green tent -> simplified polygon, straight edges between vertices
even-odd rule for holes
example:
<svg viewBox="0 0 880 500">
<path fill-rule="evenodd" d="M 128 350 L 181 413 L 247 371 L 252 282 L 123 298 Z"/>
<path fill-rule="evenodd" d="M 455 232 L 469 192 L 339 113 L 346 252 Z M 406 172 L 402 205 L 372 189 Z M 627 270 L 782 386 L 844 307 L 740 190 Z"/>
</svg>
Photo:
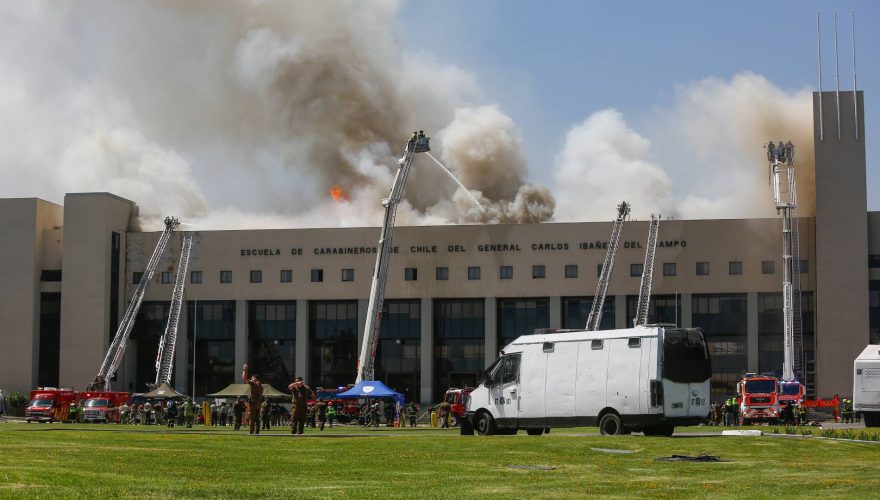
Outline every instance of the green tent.
<svg viewBox="0 0 880 500">
<path fill-rule="evenodd" d="M 234 398 L 241 397 L 245 398 L 250 397 L 250 384 L 231 384 L 219 392 L 205 395 L 209 397 L 220 398 Z M 270 399 L 290 399 L 291 395 L 279 391 L 269 384 L 263 384 L 264 391 L 263 396 Z"/>
</svg>

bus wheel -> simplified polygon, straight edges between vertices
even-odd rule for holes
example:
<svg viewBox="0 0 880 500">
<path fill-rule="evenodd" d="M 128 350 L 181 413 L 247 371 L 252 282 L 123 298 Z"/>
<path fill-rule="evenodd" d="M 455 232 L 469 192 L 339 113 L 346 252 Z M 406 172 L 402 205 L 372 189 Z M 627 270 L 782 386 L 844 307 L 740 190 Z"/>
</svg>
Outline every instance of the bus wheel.
<svg viewBox="0 0 880 500">
<path fill-rule="evenodd" d="M 544 429 L 543 428 L 539 428 L 535 429 L 531 428 L 533 429 L 527 429 L 527 434 L 531 436 L 539 436 L 543 434 L 544 433 Z"/>
<path fill-rule="evenodd" d="M 620 418 L 616 413 L 611 412 L 604 415 L 599 422 L 599 428 L 601 435 L 620 435 L 625 433 L 624 427 Z"/>
<path fill-rule="evenodd" d="M 492 435 L 496 433 L 496 428 L 494 420 L 488 412 L 483 411 L 478 414 L 476 425 L 476 429 L 479 435 Z"/>
</svg>

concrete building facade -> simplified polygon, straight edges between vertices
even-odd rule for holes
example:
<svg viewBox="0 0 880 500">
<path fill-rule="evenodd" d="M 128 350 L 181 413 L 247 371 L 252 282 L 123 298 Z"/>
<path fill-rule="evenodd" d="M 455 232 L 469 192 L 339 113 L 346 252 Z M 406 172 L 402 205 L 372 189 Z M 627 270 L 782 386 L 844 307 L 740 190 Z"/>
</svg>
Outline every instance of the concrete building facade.
<svg viewBox="0 0 880 500">
<path fill-rule="evenodd" d="M 538 328 L 583 328 L 611 230 L 611 222 L 403 227 L 396 230 L 377 363 L 377 378 L 421 402 L 437 401 L 446 387 L 473 384 L 507 341 Z M 302 374 L 311 385 L 329 387 L 353 382 L 376 255 L 378 228 L 317 229 L 196 231 L 177 343 L 174 383 L 178 390 L 200 396 L 234 382 L 246 360 L 276 386 Z M 137 204 L 108 193 L 67 194 L 63 207 L 37 199 L 0 200 L 0 325 L 0 388 L 26 390 L 41 384 L 83 387 L 94 378 L 160 234 L 139 231 Z M 770 219 L 662 220 L 655 264 L 651 321 L 703 327 L 713 359 L 713 398 L 729 395 L 743 372 L 782 370 L 781 219 Z M 854 115 L 842 112 L 841 140 L 837 139 L 836 108 L 823 101 L 824 137 L 816 136 L 816 215 L 799 219 L 803 319 L 808 391 L 822 397 L 851 394 L 851 362 L 869 340 L 880 342 L 880 212 L 866 212 L 864 139 L 854 139 Z M 113 387 L 140 393 L 152 379 L 158 340 L 164 330 L 182 237 L 176 233 L 169 243 L 140 312 Z M 622 328 L 632 323 L 647 238 L 647 221 L 627 221 L 604 311 L 603 328 Z M 841 93 L 842 103 L 852 105 L 853 93 Z"/>
</svg>

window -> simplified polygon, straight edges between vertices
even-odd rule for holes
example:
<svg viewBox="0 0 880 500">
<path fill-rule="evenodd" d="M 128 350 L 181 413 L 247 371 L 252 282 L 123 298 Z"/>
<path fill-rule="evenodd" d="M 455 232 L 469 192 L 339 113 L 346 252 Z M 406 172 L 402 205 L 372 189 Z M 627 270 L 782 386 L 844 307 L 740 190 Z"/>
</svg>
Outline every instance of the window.
<svg viewBox="0 0 880 500">
<path fill-rule="evenodd" d="M 730 261 L 729 264 L 729 275 L 741 275 L 742 273 L 742 262 L 740 261 Z"/>
<path fill-rule="evenodd" d="M 480 278 L 480 267 L 476 266 L 470 266 L 472 267 L 468 267 L 468 280 L 479 280 Z"/>
<path fill-rule="evenodd" d="M 192 271 L 191 274 L 191 283 L 196 284 L 200 284 L 203 282 L 203 278 L 202 271 Z"/>
<path fill-rule="evenodd" d="M 220 271 L 220 283 L 232 283 L 232 271 Z"/>
<path fill-rule="evenodd" d="M 449 272 L 448 267 L 437 267 L 436 270 L 436 275 L 435 273 L 436 280 L 448 280 L 449 278 Z"/>
<path fill-rule="evenodd" d="M 407 281 L 416 281 L 417 279 L 417 268 L 405 268 L 404 271 L 404 280 Z"/>
<path fill-rule="evenodd" d="M 136 284 L 134 285 L 140 284 L 141 281 L 144 273 L 142 272 L 133 272 L 132 275 L 132 284 Z"/>
<path fill-rule="evenodd" d="M 603 347 L 603 340 L 601 339 L 593 339 L 591 342 L 591 349 L 596 350 L 601 350 Z"/>
<path fill-rule="evenodd" d="M 292 282 L 292 270 L 281 270 L 280 273 L 280 282 L 284 283 L 288 283 Z"/>
<path fill-rule="evenodd" d="M 542 347 L 542 351 L 546 353 L 550 353 L 554 352 L 554 343 L 550 342 L 545 342 Z"/>
<path fill-rule="evenodd" d="M 775 274 L 775 261 L 770 260 L 768 261 L 762 261 L 762 274 L 766 275 L 770 275 Z"/>
<path fill-rule="evenodd" d="M 42 270 L 40 280 L 42 282 L 58 282 L 62 281 L 62 270 Z"/>
<path fill-rule="evenodd" d="M 807 260 L 800 260 L 799 263 L 799 270 L 801 274 L 804 274 L 809 273 L 809 261 Z"/>
<path fill-rule="evenodd" d="M 262 281 L 262 271 L 260 270 L 251 270 L 250 273 L 250 283 L 261 283 Z"/>
<path fill-rule="evenodd" d="M 536 265 L 532 266 L 532 274 L 534 279 L 541 279 L 545 278 L 545 266 L 543 265 Z"/>
<path fill-rule="evenodd" d="M 577 278 L 578 276 L 578 266 L 576 265 L 566 265 L 564 269 L 564 277 L 567 278 Z"/>
<path fill-rule="evenodd" d="M 629 338 L 628 341 L 628 347 L 632 348 L 636 348 L 641 346 L 641 338 Z"/>
<path fill-rule="evenodd" d="M 666 276 L 676 276 L 677 274 L 677 267 L 676 263 L 664 263 L 663 266 L 663 275 Z"/>
<path fill-rule="evenodd" d="M 513 277 L 513 267 L 511 266 L 500 266 L 500 279 L 512 279 Z"/>
<path fill-rule="evenodd" d="M 310 275 L 311 273 L 311 282 L 323 282 L 323 269 L 312 269 Z"/>
<path fill-rule="evenodd" d="M 172 273 L 169 271 L 164 271 L 162 272 L 161 273 L 161 284 L 170 284 L 172 281 Z"/>
<path fill-rule="evenodd" d="M 869 255 L 868 264 L 869 268 L 880 268 L 880 255 Z"/>
<path fill-rule="evenodd" d="M 354 269 L 350 268 L 343 268 L 342 270 L 342 274 L 341 278 L 343 282 L 350 282 L 354 281 Z"/>
<path fill-rule="evenodd" d="M 701 276 L 705 276 L 709 275 L 709 263 L 707 262 L 697 262 L 696 265 L 696 275 Z"/>
<path fill-rule="evenodd" d="M 640 277 L 643 273 L 643 264 L 639 263 L 637 264 L 631 264 L 630 267 L 630 276 L 633 277 Z"/>
</svg>

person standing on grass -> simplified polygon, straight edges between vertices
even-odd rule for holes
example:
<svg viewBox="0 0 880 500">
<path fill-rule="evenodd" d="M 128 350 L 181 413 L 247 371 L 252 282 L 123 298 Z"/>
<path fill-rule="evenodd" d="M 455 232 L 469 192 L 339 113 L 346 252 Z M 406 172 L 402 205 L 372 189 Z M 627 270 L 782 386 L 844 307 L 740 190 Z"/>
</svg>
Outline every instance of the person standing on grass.
<svg viewBox="0 0 880 500">
<path fill-rule="evenodd" d="M 308 417 L 308 399 L 316 397 L 315 393 L 309 386 L 305 385 L 302 376 L 297 376 L 292 384 L 288 384 L 288 389 L 292 392 L 291 409 L 291 434 L 303 434 L 306 421 Z"/>
<path fill-rule="evenodd" d="M 258 375 L 254 374 L 248 377 L 248 366 L 246 362 L 243 366 L 242 380 L 250 386 L 250 401 L 249 424 L 250 434 L 254 434 L 258 435 L 260 431 L 260 410 L 263 399 L 263 386 Z"/>
<path fill-rule="evenodd" d="M 333 426 L 333 421 L 335 420 L 337 413 L 336 406 L 335 408 L 335 403 L 331 403 L 328 405 L 327 412 L 327 418 L 329 426 L 331 429 Z"/>
<path fill-rule="evenodd" d="M 416 427 L 417 423 L 417 410 L 415 402 L 411 402 L 407 408 L 407 415 L 410 421 L 410 427 Z"/>
<path fill-rule="evenodd" d="M 172 399 L 166 404 L 166 416 L 167 428 L 172 429 L 174 425 L 177 415 L 177 409 L 176 405 Z"/>
<path fill-rule="evenodd" d="M 322 401 L 316 401 L 316 409 L 319 426 L 320 430 L 323 431 L 327 420 L 327 405 Z"/>
<path fill-rule="evenodd" d="M 261 410 L 262 428 L 264 430 L 270 430 L 271 406 L 268 401 L 264 400 L 261 406 Z"/>
<path fill-rule="evenodd" d="M 234 425 L 235 425 L 234 430 L 238 430 L 241 428 L 243 415 L 245 407 L 240 397 L 239 397 L 233 405 Z"/>
<path fill-rule="evenodd" d="M 183 406 L 183 411 L 186 427 L 191 429 L 194 422 L 195 410 L 193 403 L 187 398 Z"/>
<path fill-rule="evenodd" d="M 0 418 L 1 418 L 5 415 L 6 411 L 6 405 L 5 396 L 2 389 L 0 389 Z"/>
</svg>

